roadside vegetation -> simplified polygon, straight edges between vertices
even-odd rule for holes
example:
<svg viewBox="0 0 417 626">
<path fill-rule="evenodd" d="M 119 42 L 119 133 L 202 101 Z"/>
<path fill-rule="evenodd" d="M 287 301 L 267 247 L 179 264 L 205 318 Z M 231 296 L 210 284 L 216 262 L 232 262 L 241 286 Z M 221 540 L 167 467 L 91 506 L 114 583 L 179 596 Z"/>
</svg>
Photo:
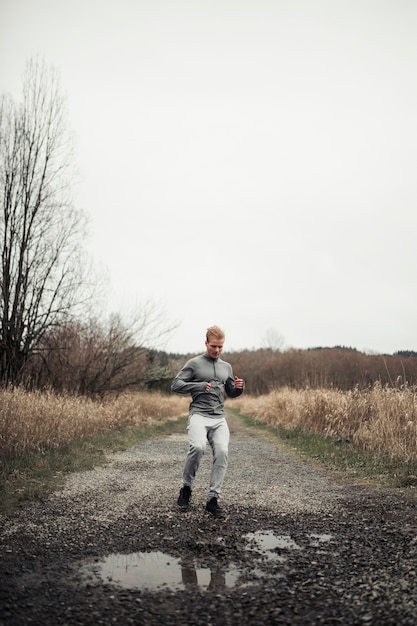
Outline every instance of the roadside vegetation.
<svg viewBox="0 0 417 626">
<path fill-rule="evenodd" d="M 343 391 L 332 389 L 310 389 L 296 390 L 288 388 L 278 389 L 262 396 L 243 396 L 234 401 L 233 407 L 248 419 L 251 424 L 265 428 L 309 456 L 317 459 L 329 466 L 351 472 L 363 478 L 373 478 L 379 482 L 399 486 L 417 486 L 417 390 L 404 386 L 399 388 L 383 387 L 377 382 L 372 387 L 365 389 L 356 388 L 350 391 Z"/>
<path fill-rule="evenodd" d="M 67 473 L 88 470 L 105 461 L 109 453 L 135 446 L 147 438 L 170 432 L 185 432 L 188 398 L 156 392 L 131 392 L 99 400 L 50 392 L 26 391 L 18 388 L 0 391 L 0 509 L 22 505 L 32 500 L 44 498 L 51 490 L 61 487 Z M 387 485 L 413 488 L 417 486 L 417 422 L 416 391 L 406 386 L 399 388 L 383 387 L 378 383 L 364 391 L 357 388 L 348 392 L 332 389 L 302 389 L 281 388 L 260 396 L 244 395 L 227 403 L 227 410 L 236 414 L 250 426 L 285 442 L 292 448 L 319 462 L 357 477 Z"/>
<path fill-rule="evenodd" d="M 186 414 L 188 402 L 180 396 L 168 396 L 158 392 L 127 393 L 100 401 L 94 401 L 88 398 L 57 394 L 53 392 L 29 392 L 19 388 L 0 391 L 0 509 L 22 505 L 31 500 L 40 499 L 61 485 L 67 473 L 88 470 L 105 461 L 107 454 L 134 446 L 148 438 L 159 434 L 185 428 L 185 420 L 180 418 Z"/>
</svg>

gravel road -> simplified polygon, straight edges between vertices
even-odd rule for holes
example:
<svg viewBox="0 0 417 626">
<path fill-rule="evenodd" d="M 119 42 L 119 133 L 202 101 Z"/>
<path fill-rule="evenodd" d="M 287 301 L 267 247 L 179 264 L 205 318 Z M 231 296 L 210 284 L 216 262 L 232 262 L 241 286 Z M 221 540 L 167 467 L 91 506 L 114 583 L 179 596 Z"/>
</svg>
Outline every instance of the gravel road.
<svg viewBox="0 0 417 626">
<path fill-rule="evenodd" d="M 351 481 L 321 469 L 267 435 L 244 426 L 237 417 L 230 417 L 231 439 L 229 467 L 220 503 L 227 513 L 224 520 L 215 519 L 204 511 L 211 457 L 209 446 L 195 483 L 191 511 L 181 512 L 176 503 L 187 445 L 186 434 L 174 423 L 171 435 L 150 440 L 133 449 L 112 455 L 104 467 L 68 477 L 64 489 L 41 502 L 1 518 L 0 563 L 0 625 L 41 625 L 118 624 L 175 625 L 336 624 L 415 625 L 417 621 L 417 539 L 416 498 L 414 493 L 376 488 Z"/>
</svg>

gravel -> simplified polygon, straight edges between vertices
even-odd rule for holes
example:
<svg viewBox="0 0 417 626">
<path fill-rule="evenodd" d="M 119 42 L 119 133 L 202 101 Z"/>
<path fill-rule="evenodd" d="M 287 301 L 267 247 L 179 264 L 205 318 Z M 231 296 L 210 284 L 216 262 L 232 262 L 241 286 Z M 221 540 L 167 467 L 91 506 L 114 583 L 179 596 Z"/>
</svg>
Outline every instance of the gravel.
<svg viewBox="0 0 417 626">
<path fill-rule="evenodd" d="M 45 500 L 0 518 L 0 625 L 40 624 L 45 625 L 112 624 L 159 625 L 270 624 L 415 625 L 417 621 L 417 531 L 415 492 L 373 487 L 326 471 L 269 436 L 247 428 L 230 416 L 231 438 L 229 467 L 220 503 L 227 515 L 218 521 L 204 511 L 212 455 L 208 446 L 194 486 L 191 510 L 182 513 L 176 504 L 187 445 L 186 434 L 173 425 L 173 434 L 150 440 L 133 449 L 110 456 L 105 466 L 68 477 L 64 489 Z"/>
</svg>

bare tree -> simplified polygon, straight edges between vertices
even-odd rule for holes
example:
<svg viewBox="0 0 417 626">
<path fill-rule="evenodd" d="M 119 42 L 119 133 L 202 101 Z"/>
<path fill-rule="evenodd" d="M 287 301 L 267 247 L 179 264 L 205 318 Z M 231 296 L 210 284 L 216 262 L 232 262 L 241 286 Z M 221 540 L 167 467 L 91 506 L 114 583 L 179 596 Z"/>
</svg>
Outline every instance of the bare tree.
<svg viewBox="0 0 417 626">
<path fill-rule="evenodd" d="M 276 329 L 272 328 L 268 328 L 265 333 L 262 339 L 262 346 L 266 349 L 270 350 L 273 352 L 278 352 L 283 349 L 284 341 L 284 337 Z"/>
<path fill-rule="evenodd" d="M 166 340 L 174 328 L 165 322 L 163 313 L 155 303 L 146 302 L 131 317 L 130 322 L 123 321 L 120 315 L 112 315 L 105 323 L 93 318 L 78 322 L 74 321 L 54 329 L 44 335 L 36 355 L 25 370 L 25 383 L 32 386 L 43 387 L 52 387 L 59 391 L 65 391 L 95 397 L 128 389 L 151 388 L 163 385 L 173 374 L 169 366 L 167 355 L 158 349 L 158 342 Z"/>
<path fill-rule="evenodd" d="M 0 100 L 0 236 L 1 273 L 0 320 L 0 379 L 2 383 L 19 384 L 23 367 L 47 331 L 64 321 L 76 305 L 82 283 L 80 245 L 85 223 L 83 215 L 72 207 L 69 196 L 71 177 L 72 151 L 65 123 L 65 108 L 56 71 L 36 60 L 27 63 L 21 102 L 16 102 L 9 96 L 3 95 Z"/>
</svg>

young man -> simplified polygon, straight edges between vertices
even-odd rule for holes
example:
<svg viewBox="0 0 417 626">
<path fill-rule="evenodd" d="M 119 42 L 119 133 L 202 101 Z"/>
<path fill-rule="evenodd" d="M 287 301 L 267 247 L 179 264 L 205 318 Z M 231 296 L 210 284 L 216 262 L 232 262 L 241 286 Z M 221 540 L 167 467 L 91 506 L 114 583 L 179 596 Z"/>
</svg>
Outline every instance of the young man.
<svg viewBox="0 0 417 626">
<path fill-rule="evenodd" d="M 182 394 L 191 394 L 192 398 L 189 414 L 188 428 L 189 446 L 183 473 L 183 483 L 178 500 L 178 505 L 185 510 L 189 507 L 193 482 L 208 441 L 213 451 L 213 461 L 206 510 L 216 517 L 223 517 L 223 510 L 217 505 L 227 467 L 228 457 L 229 430 L 224 409 L 224 394 L 232 398 L 242 395 L 244 388 L 244 380 L 233 375 L 231 365 L 219 358 L 223 349 L 225 334 L 218 326 L 211 326 L 207 331 L 205 344 L 206 353 L 189 360 L 177 375 L 172 384 L 171 391 Z"/>
</svg>

